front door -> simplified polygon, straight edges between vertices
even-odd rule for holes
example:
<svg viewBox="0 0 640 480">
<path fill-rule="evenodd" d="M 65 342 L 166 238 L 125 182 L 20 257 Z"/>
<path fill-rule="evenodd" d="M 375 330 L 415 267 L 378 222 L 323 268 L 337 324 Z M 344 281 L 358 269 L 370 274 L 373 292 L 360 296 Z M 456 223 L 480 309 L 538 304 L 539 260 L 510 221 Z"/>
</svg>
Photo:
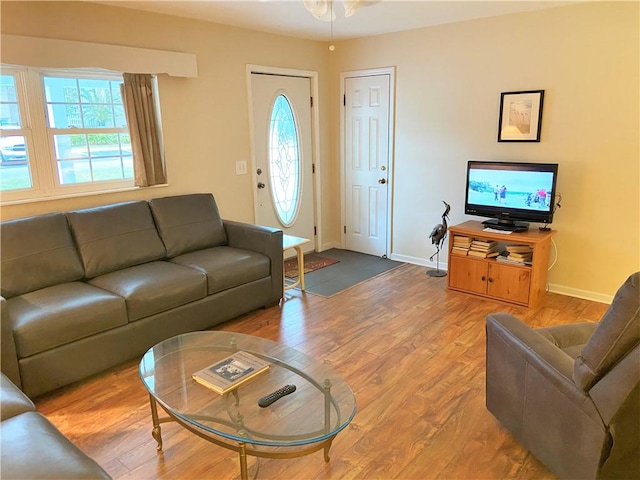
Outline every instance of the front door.
<svg viewBox="0 0 640 480">
<path fill-rule="evenodd" d="M 254 175 L 256 192 L 255 199 L 256 224 L 281 228 L 284 233 L 313 240 L 308 244 L 312 249 L 314 244 L 313 171 L 311 114 L 311 83 L 309 78 L 252 73 L 251 82 L 255 170 Z"/>
<path fill-rule="evenodd" d="M 344 147 L 345 169 L 345 249 L 380 256 L 386 256 L 388 247 L 388 205 L 389 183 L 390 133 L 390 74 L 365 76 L 346 77 L 344 86 L 345 96 Z"/>
</svg>

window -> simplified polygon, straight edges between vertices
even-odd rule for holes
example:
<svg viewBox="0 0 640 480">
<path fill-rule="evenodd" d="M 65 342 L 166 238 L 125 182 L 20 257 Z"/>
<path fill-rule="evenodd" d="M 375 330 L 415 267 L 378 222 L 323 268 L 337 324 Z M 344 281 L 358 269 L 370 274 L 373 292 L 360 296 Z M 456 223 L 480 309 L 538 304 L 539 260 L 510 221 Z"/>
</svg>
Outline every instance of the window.
<svg viewBox="0 0 640 480">
<path fill-rule="evenodd" d="M 133 186 L 133 162 L 129 133 L 120 91 L 123 80 L 121 74 L 100 70 L 56 70 L 3 66 L 0 77 L 0 187 L 3 201 L 55 197 L 122 188 Z"/>
<path fill-rule="evenodd" d="M 269 143 L 269 170 L 272 199 L 279 220 L 286 228 L 294 223 L 300 207 L 301 171 L 301 163 L 297 129 L 293 111 L 287 98 L 283 95 L 279 95 L 275 101 L 271 113 Z"/>
</svg>

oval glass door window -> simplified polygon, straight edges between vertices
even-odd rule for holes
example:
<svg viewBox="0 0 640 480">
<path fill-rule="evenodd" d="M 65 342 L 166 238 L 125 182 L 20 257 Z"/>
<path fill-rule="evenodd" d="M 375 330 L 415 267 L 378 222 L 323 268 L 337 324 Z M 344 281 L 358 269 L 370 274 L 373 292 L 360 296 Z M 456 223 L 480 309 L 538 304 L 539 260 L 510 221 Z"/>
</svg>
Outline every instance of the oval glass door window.
<svg viewBox="0 0 640 480">
<path fill-rule="evenodd" d="M 271 187 L 272 200 L 277 217 L 284 227 L 289 227 L 294 223 L 300 207 L 301 171 L 300 151 L 295 117 L 289 101 L 284 95 L 280 94 L 275 100 L 271 114 L 269 138 L 269 171 Z"/>
</svg>

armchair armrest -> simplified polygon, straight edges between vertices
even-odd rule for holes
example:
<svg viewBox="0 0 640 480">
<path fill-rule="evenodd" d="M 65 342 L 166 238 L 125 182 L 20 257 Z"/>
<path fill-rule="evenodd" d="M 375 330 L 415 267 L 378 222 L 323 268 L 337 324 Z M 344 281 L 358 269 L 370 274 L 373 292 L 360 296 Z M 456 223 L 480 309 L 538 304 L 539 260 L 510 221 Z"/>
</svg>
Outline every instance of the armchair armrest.
<svg viewBox="0 0 640 480">
<path fill-rule="evenodd" d="M 13 335 L 13 325 L 10 317 L 6 299 L 0 295 L 0 369 L 18 388 L 22 388 L 15 343 Z"/>
<path fill-rule="evenodd" d="M 516 317 L 506 313 L 491 314 L 486 319 L 487 337 L 488 343 L 490 335 L 502 341 L 512 350 L 513 354 L 519 357 L 528 365 L 532 366 L 554 386 L 558 391 L 595 420 L 600 420 L 592 401 L 582 390 L 575 385 L 572 378 L 573 374 L 574 360 L 546 336 L 535 329 L 531 328 Z M 577 336 L 582 337 L 583 324 L 576 324 Z M 565 329 L 565 335 L 569 336 L 568 329 Z"/>
<path fill-rule="evenodd" d="M 227 234 L 228 241 L 228 245 L 232 247 L 244 249 L 264 254 L 270 258 L 271 266 L 272 292 L 272 302 L 277 303 L 283 296 L 283 233 L 280 229 L 227 220 L 223 220 L 223 224 Z"/>
</svg>

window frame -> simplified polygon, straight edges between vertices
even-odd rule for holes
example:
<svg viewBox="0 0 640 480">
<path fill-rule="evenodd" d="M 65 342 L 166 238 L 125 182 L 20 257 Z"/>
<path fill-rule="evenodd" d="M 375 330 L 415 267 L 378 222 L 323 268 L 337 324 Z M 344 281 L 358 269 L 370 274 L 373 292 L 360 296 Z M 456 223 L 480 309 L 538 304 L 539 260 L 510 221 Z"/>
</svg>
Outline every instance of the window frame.
<svg viewBox="0 0 640 480">
<path fill-rule="evenodd" d="M 61 184 L 58 175 L 58 161 L 55 154 L 54 135 L 63 135 L 103 133 L 116 133 L 130 135 L 129 127 L 97 128 L 66 128 L 50 127 L 48 107 L 46 100 L 44 77 L 63 77 L 79 79 L 110 80 L 122 80 L 122 73 L 98 68 L 88 69 L 62 69 L 31 67 L 1 64 L 2 74 L 10 74 L 14 76 L 16 84 L 16 92 L 22 125 L 21 129 L 0 129 L 0 136 L 24 135 L 29 169 L 31 176 L 32 188 L 0 191 L 2 204 L 19 203 L 26 201 L 38 201 L 77 196 L 90 195 L 139 188 L 135 186 L 133 177 L 120 180 L 102 180 L 73 184 Z"/>
</svg>

